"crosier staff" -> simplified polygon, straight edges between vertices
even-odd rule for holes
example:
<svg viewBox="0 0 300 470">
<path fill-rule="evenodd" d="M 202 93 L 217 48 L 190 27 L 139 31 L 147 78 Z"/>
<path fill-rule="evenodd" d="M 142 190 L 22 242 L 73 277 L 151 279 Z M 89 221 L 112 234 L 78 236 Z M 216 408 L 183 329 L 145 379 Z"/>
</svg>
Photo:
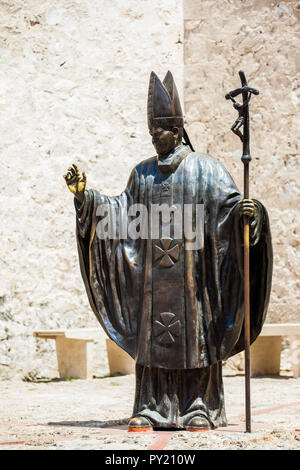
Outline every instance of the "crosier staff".
<svg viewBox="0 0 300 470">
<path fill-rule="evenodd" d="M 249 164 L 251 160 L 250 149 L 249 110 L 249 102 L 252 94 L 259 95 L 259 90 L 248 87 L 247 81 L 244 72 L 240 70 L 239 74 L 241 81 L 242 87 L 234 90 L 226 94 L 225 98 L 230 99 L 233 103 L 234 108 L 238 111 L 238 118 L 230 129 L 242 140 L 243 148 L 242 161 L 244 165 L 244 200 L 249 200 Z M 244 322 L 245 346 L 245 400 L 246 422 L 246 432 L 251 432 L 251 413 L 250 390 L 250 285 L 249 274 L 250 270 L 249 261 L 249 215 L 243 215 L 244 227 L 244 304 L 245 308 L 244 312 L 245 318 Z M 243 103 L 238 103 L 234 98 L 242 93 Z M 239 130 L 243 125 L 243 133 Z"/>
</svg>

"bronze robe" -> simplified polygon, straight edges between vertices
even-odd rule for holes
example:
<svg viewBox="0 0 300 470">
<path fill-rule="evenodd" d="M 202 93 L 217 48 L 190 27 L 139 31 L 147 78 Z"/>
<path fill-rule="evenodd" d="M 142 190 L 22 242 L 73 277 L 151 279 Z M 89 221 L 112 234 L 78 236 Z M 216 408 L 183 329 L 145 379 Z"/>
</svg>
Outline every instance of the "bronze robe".
<svg viewBox="0 0 300 470">
<path fill-rule="evenodd" d="M 162 426 L 183 426 L 190 415 L 187 410 L 192 410 L 192 415 L 197 415 L 197 409 L 194 405 L 206 395 L 206 414 L 212 425 L 225 424 L 222 381 L 220 369 L 221 361 L 243 350 L 243 250 L 242 223 L 237 204 L 242 197 L 231 177 L 222 164 L 210 156 L 190 151 L 181 145 L 163 162 L 155 157 L 145 160 L 134 168 L 125 191 L 118 197 L 103 196 L 93 190 L 86 191 L 84 201 L 80 207 L 75 201 L 77 216 L 77 238 L 81 271 L 92 309 L 107 334 L 136 360 L 137 368 L 136 400 L 134 414 L 144 414 L 155 424 Z M 119 214 L 135 203 L 143 204 L 150 210 L 151 204 L 200 204 L 204 204 L 204 224 L 201 247 L 197 250 L 186 250 L 186 238 L 165 240 L 157 239 L 99 239 L 96 232 L 100 217 L 95 214 L 100 205 L 107 204 Z M 260 333 L 266 315 L 270 292 L 272 268 L 272 246 L 267 212 L 260 202 L 256 201 L 257 214 L 251 225 L 250 273 L 251 277 L 251 343 Z M 167 402 L 163 392 L 169 382 L 178 383 L 183 369 L 206 375 L 206 380 L 188 379 L 188 383 L 199 383 L 198 389 L 185 394 L 183 385 L 169 387 Z M 154 388 L 160 387 L 155 396 Z M 127 216 L 128 225 L 132 218 Z M 118 233 L 118 216 L 116 223 Z"/>
</svg>

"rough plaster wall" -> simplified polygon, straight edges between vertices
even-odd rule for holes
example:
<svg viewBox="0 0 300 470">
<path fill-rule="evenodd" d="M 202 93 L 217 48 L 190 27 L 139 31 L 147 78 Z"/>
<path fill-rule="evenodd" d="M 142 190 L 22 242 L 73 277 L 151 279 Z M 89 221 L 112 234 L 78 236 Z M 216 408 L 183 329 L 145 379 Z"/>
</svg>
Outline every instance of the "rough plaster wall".
<svg viewBox="0 0 300 470">
<path fill-rule="evenodd" d="M 79 271 L 74 229 L 75 225 L 73 198 L 66 188 L 62 175 L 74 161 L 87 173 L 88 185 L 110 195 L 118 194 L 124 189 L 131 169 L 139 161 L 152 155 L 153 151 L 147 128 L 146 104 L 149 75 L 152 69 L 163 77 L 169 67 L 173 71 L 179 90 L 182 90 L 183 72 L 183 24 L 181 0 L 58 0 L 15 0 L 14 2 L 0 1 L 0 80 L 1 220 L 0 233 L 1 241 L 0 258 L 1 268 L 0 301 L 0 373 L 4 377 L 20 372 L 25 374 L 35 369 L 39 375 L 56 368 L 54 342 L 33 339 L 32 330 L 98 325 L 89 306 Z"/>
<path fill-rule="evenodd" d="M 185 33 L 184 42 L 185 86 L 184 91 L 187 128 L 197 150 L 210 154 L 220 159 L 231 173 L 239 188 L 243 190 L 243 166 L 240 160 L 242 143 L 229 129 L 236 118 L 236 112 L 224 97 L 228 91 L 240 86 L 238 71 L 244 69 L 250 85 L 260 90 L 260 95 L 251 100 L 251 151 L 253 160 L 250 166 L 250 196 L 257 198 L 267 207 L 271 223 L 274 253 L 274 276 L 268 320 L 274 322 L 300 322 L 299 297 L 299 215 L 299 97 L 299 29 L 300 3 L 296 1 L 242 0 L 184 0 L 184 17 Z"/>
</svg>

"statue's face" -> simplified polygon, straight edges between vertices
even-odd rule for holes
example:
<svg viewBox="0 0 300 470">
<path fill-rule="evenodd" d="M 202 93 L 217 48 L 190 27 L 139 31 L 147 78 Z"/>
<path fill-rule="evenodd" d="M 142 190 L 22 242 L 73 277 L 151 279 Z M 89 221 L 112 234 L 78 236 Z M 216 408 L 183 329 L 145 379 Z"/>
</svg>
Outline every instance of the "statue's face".
<svg viewBox="0 0 300 470">
<path fill-rule="evenodd" d="M 149 134 L 152 136 L 152 142 L 159 156 L 165 156 L 169 154 L 176 146 L 178 142 L 178 129 L 173 127 L 172 131 L 164 129 L 160 127 L 153 127 Z"/>
</svg>

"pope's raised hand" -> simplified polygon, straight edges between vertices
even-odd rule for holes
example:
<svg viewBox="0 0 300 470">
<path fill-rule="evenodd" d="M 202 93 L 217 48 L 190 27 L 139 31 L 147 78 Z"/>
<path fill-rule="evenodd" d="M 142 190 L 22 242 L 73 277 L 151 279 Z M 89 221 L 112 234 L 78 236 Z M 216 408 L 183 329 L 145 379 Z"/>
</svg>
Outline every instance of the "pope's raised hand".
<svg viewBox="0 0 300 470">
<path fill-rule="evenodd" d="M 84 196 L 84 192 L 86 184 L 86 176 L 84 172 L 81 173 L 78 168 L 74 163 L 71 168 L 69 166 L 67 174 L 63 176 L 69 189 L 74 195 L 77 200 L 81 202 L 83 201 Z"/>
</svg>

